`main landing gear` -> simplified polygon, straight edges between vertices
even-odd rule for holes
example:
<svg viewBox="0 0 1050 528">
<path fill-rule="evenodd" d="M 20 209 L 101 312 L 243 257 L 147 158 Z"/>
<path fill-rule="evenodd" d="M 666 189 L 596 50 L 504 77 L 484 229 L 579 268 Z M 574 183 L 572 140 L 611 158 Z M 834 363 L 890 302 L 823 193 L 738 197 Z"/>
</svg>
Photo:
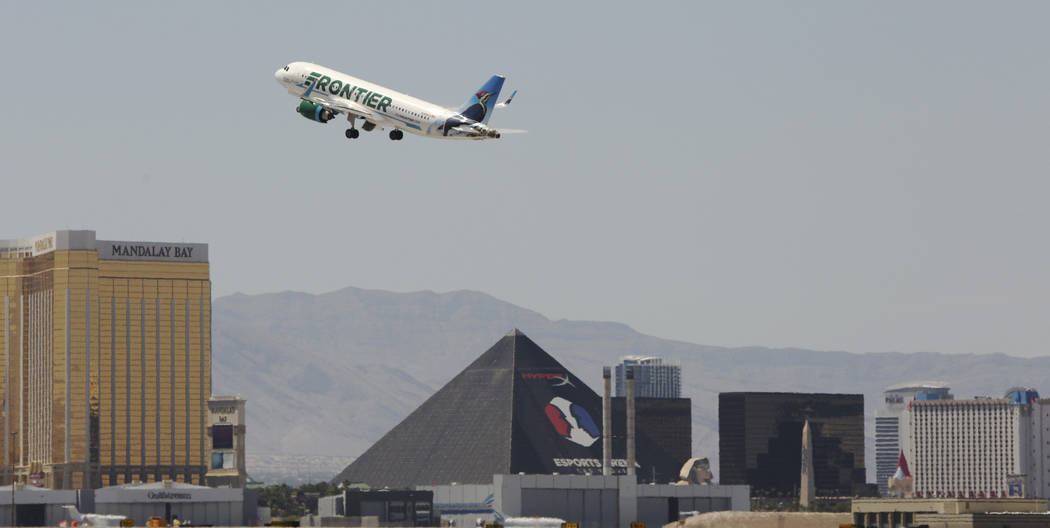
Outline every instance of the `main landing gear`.
<svg viewBox="0 0 1050 528">
<path fill-rule="evenodd" d="M 391 140 L 401 140 L 403 137 L 403 133 L 401 130 L 395 129 L 390 131 L 389 136 Z"/>
<path fill-rule="evenodd" d="M 359 131 L 355 127 L 355 119 L 348 115 L 348 120 L 350 123 L 350 128 L 346 129 L 345 134 L 346 138 L 350 139 L 354 139 L 359 137 Z"/>
</svg>

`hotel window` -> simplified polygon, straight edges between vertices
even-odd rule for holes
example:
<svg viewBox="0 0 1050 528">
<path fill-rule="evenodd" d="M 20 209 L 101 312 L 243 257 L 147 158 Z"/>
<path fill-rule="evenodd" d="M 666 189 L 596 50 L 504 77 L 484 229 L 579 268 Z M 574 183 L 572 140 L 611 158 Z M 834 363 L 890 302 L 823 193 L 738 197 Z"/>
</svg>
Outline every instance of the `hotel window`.
<svg viewBox="0 0 1050 528">
<path fill-rule="evenodd" d="M 211 469 L 231 469 L 235 468 L 234 462 L 236 461 L 233 453 L 213 453 L 211 461 Z"/>
<path fill-rule="evenodd" d="M 233 425 L 216 425 L 212 427 L 213 449 L 233 449 Z"/>
<path fill-rule="evenodd" d="M 402 502 L 390 502 L 388 505 L 388 521 L 400 521 L 405 520 L 406 516 L 405 509 L 405 504 Z"/>
</svg>

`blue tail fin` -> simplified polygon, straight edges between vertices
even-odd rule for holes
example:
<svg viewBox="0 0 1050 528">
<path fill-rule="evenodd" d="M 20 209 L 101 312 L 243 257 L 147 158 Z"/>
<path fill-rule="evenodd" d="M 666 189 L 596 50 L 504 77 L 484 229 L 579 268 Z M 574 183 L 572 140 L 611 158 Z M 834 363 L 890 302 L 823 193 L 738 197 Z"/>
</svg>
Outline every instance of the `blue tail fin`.
<svg viewBox="0 0 1050 528">
<path fill-rule="evenodd" d="M 482 123 L 487 123 L 499 96 L 505 77 L 498 75 L 494 75 L 474 94 L 464 104 L 459 111 L 459 114 L 469 119 Z"/>
</svg>

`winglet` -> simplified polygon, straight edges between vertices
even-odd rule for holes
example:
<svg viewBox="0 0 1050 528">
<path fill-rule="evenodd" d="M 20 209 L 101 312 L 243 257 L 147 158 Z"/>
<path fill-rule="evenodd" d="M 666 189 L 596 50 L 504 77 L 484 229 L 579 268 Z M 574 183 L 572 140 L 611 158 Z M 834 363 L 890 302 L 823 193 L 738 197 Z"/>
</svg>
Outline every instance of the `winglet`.
<svg viewBox="0 0 1050 528">
<path fill-rule="evenodd" d="M 503 108 L 510 104 L 517 92 L 517 90 L 515 90 L 507 100 L 496 105 L 496 108 Z"/>
</svg>

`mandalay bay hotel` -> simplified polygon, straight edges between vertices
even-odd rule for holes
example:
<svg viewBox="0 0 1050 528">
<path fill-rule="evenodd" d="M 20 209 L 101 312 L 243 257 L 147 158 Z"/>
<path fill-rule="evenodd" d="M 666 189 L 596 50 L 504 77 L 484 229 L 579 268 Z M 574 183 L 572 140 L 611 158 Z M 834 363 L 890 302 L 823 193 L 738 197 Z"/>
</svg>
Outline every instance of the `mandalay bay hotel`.
<svg viewBox="0 0 1050 528">
<path fill-rule="evenodd" d="M 0 340 L 2 397 L 3 461 L 0 485 L 16 480 L 53 489 L 94 488 L 132 482 L 171 480 L 204 485 L 210 446 L 207 436 L 207 403 L 211 393 L 211 295 L 207 244 L 98 240 L 90 230 L 63 230 L 28 238 L 0 241 Z"/>
</svg>

